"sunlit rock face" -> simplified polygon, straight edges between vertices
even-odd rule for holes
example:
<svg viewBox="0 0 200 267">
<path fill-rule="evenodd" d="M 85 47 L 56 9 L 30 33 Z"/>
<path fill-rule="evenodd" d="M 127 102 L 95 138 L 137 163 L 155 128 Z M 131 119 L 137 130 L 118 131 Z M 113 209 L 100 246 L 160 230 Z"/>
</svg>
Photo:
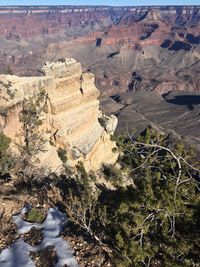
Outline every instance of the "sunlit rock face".
<svg viewBox="0 0 200 267">
<path fill-rule="evenodd" d="M 51 168 L 56 168 L 62 164 L 56 151 L 60 147 L 67 151 L 68 163 L 73 166 L 79 161 L 83 162 L 87 170 L 94 169 L 98 169 L 102 163 L 114 163 L 117 157 L 112 151 L 116 144 L 110 140 L 110 136 L 115 130 L 117 123 L 117 118 L 113 115 L 111 118 L 103 116 L 99 108 L 99 102 L 97 99 L 100 94 L 94 84 L 94 75 L 88 72 L 83 73 L 80 63 L 73 59 L 64 59 L 57 62 L 46 62 L 42 70 L 45 76 L 41 77 L 20 77 L 9 75 L 0 75 L 1 96 L 0 100 L 1 114 L 0 120 L 2 131 L 14 141 L 20 138 L 21 132 L 21 127 L 18 116 L 24 100 L 43 89 L 47 92 L 48 112 L 43 115 L 44 122 L 41 129 L 48 141 L 46 145 L 46 151 L 40 155 L 41 162 L 48 165 Z M 99 123 L 105 120 L 105 123 Z"/>
</svg>

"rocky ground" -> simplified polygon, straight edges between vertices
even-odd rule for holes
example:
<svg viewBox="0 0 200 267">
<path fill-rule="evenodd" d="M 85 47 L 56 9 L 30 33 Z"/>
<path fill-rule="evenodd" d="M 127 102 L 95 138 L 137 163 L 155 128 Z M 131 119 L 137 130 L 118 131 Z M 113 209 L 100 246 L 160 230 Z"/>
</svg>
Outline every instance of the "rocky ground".
<svg viewBox="0 0 200 267">
<path fill-rule="evenodd" d="M 70 235 L 72 236 L 67 236 L 65 237 L 67 241 L 68 241 L 75 252 L 75 256 L 77 261 L 78 261 L 80 267 L 97 267 L 101 266 L 104 267 L 108 266 L 112 266 L 109 255 L 111 253 L 108 248 L 104 247 L 101 246 L 88 240 L 82 236 L 74 236 Z"/>
<path fill-rule="evenodd" d="M 82 236 L 62 235 L 63 238 L 69 243 L 71 248 L 74 252 L 74 255 L 80 267 L 87 267 L 112 266 L 111 262 L 109 258 L 110 251 L 106 248 L 102 248 L 101 246 L 86 239 Z M 46 267 L 55 266 L 58 261 L 56 251 L 53 246 L 48 246 L 38 252 L 30 252 L 30 256 L 34 263 L 36 267 Z M 0 243 L 0 256 L 2 251 L 9 246 L 16 241 L 17 241 L 20 236 L 16 231 L 16 225 L 11 221 L 13 220 L 8 221 L 4 219 L 1 220 Z M 42 241 L 43 237 L 42 236 L 42 231 L 32 227 L 30 231 L 26 233 L 21 236 L 24 241 L 32 246 L 39 245 Z M 66 265 L 61 266 L 66 267 Z"/>
<path fill-rule="evenodd" d="M 17 233 L 16 232 L 16 227 L 14 223 L 13 223 L 11 218 L 8 218 L 2 217 L 0 221 L 0 228 L 1 226 L 0 234 L 0 254 L 2 250 L 9 246 L 14 242 L 15 242 L 18 237 Z"/>
<path fill-rule="evenodd" d="M 31 218 L 24 214 L 20 217 L 24 220 L 25 224 L 21 220 L 19 221 L 16 216 L 20 216 L 19 212 L 24 205 L 27 206 L 27 202 L 29 199 L 29 204 L 34 206 L 42 214 L 46 214 L 50 206 L 48 203 L 42 205 L 38 203 L 38 198 L 32 197 L 28 197 L 25 193 L 23 196 L 19 196 L 18 202 L 15 201 L 15 197 L 10 195 L 8 199 L 4 197 L 0 199 L 2 205 L 0 223 L 0 264 L 1 266 L 2 254 L 5 259 L 5 249 L 12 247 L 14 252 L 13 244 L 19 244 L 22 248 L 26 244 L 32 248 L 41 246 L 41 250 L 34 250 L 30 249 L 29 257 L 35 265 L 31 265 L 32 263 L 27 261 L 26 265 L 20 265 L 20 267 L 34 266 L 39 267 L 44 267 L 57 266 L 58 260 L 60 256 L 57 252 L 55 246 L 51 245 L 45 246 L 42 245 L 46 234 L 43 230 L 43 226 L 38 228 L 39 223 L 35 226 L 30 227 L 30 221 L 26 222 L 26 218 Z M 92 240 L 78 228 L 67 223 L 63 229 L 60 238 L 67 241 L 79 266 L 82 267 L 112 266 L 110 259 L 111 253 L 109 249 L 100 245 Z M 11 262 L 10 264 L 5 261 L 5 266 L 14 267 Z M 62 267 L 68 267 L 72 265 L 63 264 Z M 57 224 L 56 220 L 53 224 Z M 63 255 L 66 253 L 62 251 Z M 25 246 L 24 249 L 20 249 L 25 251 Z M 21 240 L 23 240 L 24 244 Z"/>
</svg>

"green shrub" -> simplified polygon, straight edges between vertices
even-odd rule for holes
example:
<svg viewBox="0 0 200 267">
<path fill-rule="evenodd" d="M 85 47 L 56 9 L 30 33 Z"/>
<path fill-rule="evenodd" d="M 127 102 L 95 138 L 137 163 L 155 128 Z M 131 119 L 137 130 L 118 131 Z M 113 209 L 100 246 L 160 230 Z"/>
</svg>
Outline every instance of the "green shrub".
<svg viewBox="0 0 200 267">
<path fill-rule="evenodd" d="M 28 222 L 38 223 L 42 223 L 45 219 L 46 216 L 45 216 L 43 212 L 42 213 L 39 209 L 33 208 L 31 208 L 26 215 L 25 218 Z"/>
<path fill-rule="evenodd" d="M 9 148 L 11 141 L 11 139 L 5 135 L 4 134 L 3 132 L 0 132 L 0 176 L 2 176 L 8 173 L 13 162 L 12 163 L 12 158 L 10 153 L 9 152 Z"/>
<path fill-rule="evenodd" d="M 65 163 L 67 162 L 67 154 L 66 150 L 62 148 L 58 148 L 57 152 L 58 154 L 58 156 L 64 164 Z"/>
<path fill-rule="evenodd" d="M 113 165 L 104 164 L 103 167 L 103 172 L 107 180 L 109 180 L 112 184 L 116 186 L 118 185 L 122 185 L 122 174 L 120 170 Z"/>
<path fill-rule="evenodd" d="M 0 132 L 0 154 L 3 155 L 9 147 L 10 143 L 11 143 L 11 139 L 8 137 L 2 132 Z"/>
<path fill-rule="evenodd" d="M 112 152 L 115 153 L 118 151 L 117 147 L 113 147 L 115 148 L 112 148 Z"/>
<path fill-rule="evenodd" d="M 64 194 L 68 217 L 74 222 L 79 224 L 82 228 L 108 245 L 112 244 L 111 247 L 113 254 L 113 266 L 123 267 L 144 266 L 154 267 L 171 266 L 200 266 L 199 246 L 200 242 L 200 205 L 199 182 L 200 176 L 199 165 L 196 158 L 192 158 L 193 153 L 184 146 L 184 144 L 171 142 L 170 136 L 160 134 L 151 129 L 146 129 L 146 131 L 134 141 L 130 142 L 127 138 L 122 138 L 118 139 L 119 149 L 121 153 L 120 163 L 124 163 L 128 171 L 128 176 L 122 176 L 123 173 L 113 165 L 103 165 L 104 176 L 116 186 L 115 190 L 107 188 L 103 186 L 98 186 L 98 193 L 94 198 L 93 190 L 87 184 L 74 181 L 71 185 L 61 186 L 62 189 L 68 188 Z M 127 185 L 124 183 L 126 178 L 133 181 L 134 185 Z M 176 159 L 182 159 L 180 167 Z M 84 173 L 80 164 L 79 169 Z M 194 170 L 192 166 L 196 166 Z M 123 182 L 119 182 L 123 178 Z M 82 218 L 84 218 L 84 224 Z"/>
<path fill-rule="evenodd" d="M 90 178 L 87 172 L 86 171 L 84 166 L 82 162 L 79 161 L 77 165 L 76 164 L 76 168 L 80 178 L 81 178 L 81 181 L 79 182 L 86 184 L 84 185 L 89 185 L 90 181 Z"/>
</svg>

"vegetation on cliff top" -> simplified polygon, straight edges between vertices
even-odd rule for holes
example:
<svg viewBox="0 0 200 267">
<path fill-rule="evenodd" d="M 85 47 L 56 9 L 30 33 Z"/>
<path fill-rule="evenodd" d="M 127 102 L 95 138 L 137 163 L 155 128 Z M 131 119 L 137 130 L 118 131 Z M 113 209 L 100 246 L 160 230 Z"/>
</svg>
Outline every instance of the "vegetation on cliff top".
<svg viewBox="0 0 200 267">
<path fill-rule="evenodd" d="M 97 241 L 102 244 L 109 246 L 113 252 L 113 266 L 198 266 L 200 259 L 199 255 L 200 233 L 199 229 L 200 223 L 199 167 L 194 161 L 194 154 L 192 149 L 188 149 L 181 143 L 171 143 L 170 136 L 160 135 L 151 129 L 147 129 L 137 140 L 121 137 L 118 140 L 118 144 L 121 154 L 119 161 L 122 168 L 117 170 L 111 166 L 109 171 L 104 172 L 115 186 L 115 190 L 109 190 L 108 188 L 97 185 L 96 190 L 82 180 L 77 181 L 67 178 L 61 182 L 64 186 L 57 185 L 63 193 L 63 203 L 68 215 L 72 221 L 83 229 Z M 132 179 L 133 184 L 125 187 L 116 183 L 113 179 L 115 176 L 118 179 L 120 170 L 122 176 L 124 172 L 128 172 L 129 179 Z M 111 177 L 110 173 L 115 173 Z M 86 177 L 90 180 L 89 176 Z"/>
</svg>

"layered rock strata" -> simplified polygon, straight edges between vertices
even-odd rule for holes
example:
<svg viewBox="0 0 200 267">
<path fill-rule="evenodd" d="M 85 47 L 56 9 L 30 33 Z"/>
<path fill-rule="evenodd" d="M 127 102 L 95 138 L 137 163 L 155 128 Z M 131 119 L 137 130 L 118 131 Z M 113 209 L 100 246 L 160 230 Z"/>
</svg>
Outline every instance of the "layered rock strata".
<svg viewBox="0 0 200 267">
<path fill-rule="evenodd" d="M 117 123 L 117 119 L 114 115 L 111 118 L 103 116 L 99 108 L 99 102 L 97 99 L 100 94 L 94 84 L 94 75 L 88 72 L 83 74 L 80 63 L 73 59 L 66 59 L 53 63 L 47 62 L 42 69 L 45 76 L 41 77 L 20 77 L 8 75 L 0 75 L 1 96 L 0 101 L 0 124 L 4 133 L 14 141 L 16 141 L 21 132 L 21 126 L 18 115 L 22 108 L 23 101 L 34 94 L 44 89 L 47 95 L 48 103 L 48 111 L 44 116 L 44 122 L 41 130 L 43 131 L 45 137 L 48 141 L 46 145 L 46 151 L 40 155 L 41 163 L 54 169 L 62 165 L 57 153 L 58 148 L 62 148 L 66 150 L 69 164 L 73 166 L 79 161 L 82 161 L 87 170 L 94 169 L 98 169 L 102 163 L 114 163 L 118 155 L 111 151 L 115 147 L 115 143 L 110 140 L 110 135 L 114 132 Z"/>
</svg>

